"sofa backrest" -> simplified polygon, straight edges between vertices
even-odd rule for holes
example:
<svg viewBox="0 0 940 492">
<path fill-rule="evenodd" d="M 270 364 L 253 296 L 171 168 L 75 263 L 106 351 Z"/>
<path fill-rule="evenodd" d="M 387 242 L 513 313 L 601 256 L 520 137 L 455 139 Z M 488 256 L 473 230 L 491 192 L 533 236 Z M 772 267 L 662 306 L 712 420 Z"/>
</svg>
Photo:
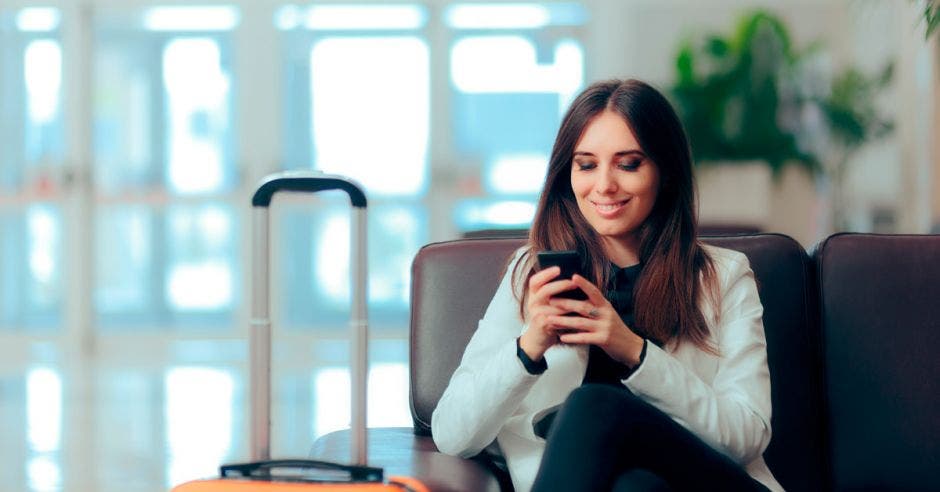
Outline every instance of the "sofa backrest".
<svg viewBox="0 0 940 492">
<path fill-rule="evenodd" d="M 764 455 L 769 467 L 783 487 L 790 491 L 811 491 L 824 490 L 828 487 L 824 435 L 823 389 L 820 374 L 820 339 L 816 311 L 813 268 L 805 249 L 793 239 L 780 234 L 758 234 L 754 235 L 704 238 L 707 243 L 740 251 L 747 255 L 758 285 L 758 290 L 764 310 L 763 320 L 767 342 L 768 364 L 771 375 L 772 417 L 772 439 Z"/>
<path fill-rule="evenodd" d="M 910 235 L 836 234 L 816 247 L 814 255 L 819 281 L 820 316 L 823 338 L 833 485 L 836 490 L 857 489 L 940 490 L 940 235 Z"/>
<path fill-rule="evenodd" d="M 707 243 L 741 251 L 749 257 L 764 308 L 764 320 L 772 382 L 773 426 L 774 436 L 764 456 L 778 480 L 789 490 L 819 490 L 825 488 L 825 454 L 819 369 L 819 343 L 811 265 L 805 250 L 792 238 L 776 234 L 749 235 L 705 238 Z M 411 401 L 415 432 L 430 434 L 430 418 L 498 284 L 511 254 L 524 244 L 524 239 L 468 239 L 432 244 L 421 249 L 414 261 L 412 271 L 411 350 Z"/>
<path fill-rule="evenodd" d="M 424 434 L 430 434 L 431 416 L 452 375 L 459 363 L 467 345 L 495 292 L 511 254 L 524 244 L 525 238 L 501 238 L 497 239 L 464 239 L 427 245 L 418 252 L 412 266 L 410 343 L 410 399 L 415 431 Z"/>
</svg>

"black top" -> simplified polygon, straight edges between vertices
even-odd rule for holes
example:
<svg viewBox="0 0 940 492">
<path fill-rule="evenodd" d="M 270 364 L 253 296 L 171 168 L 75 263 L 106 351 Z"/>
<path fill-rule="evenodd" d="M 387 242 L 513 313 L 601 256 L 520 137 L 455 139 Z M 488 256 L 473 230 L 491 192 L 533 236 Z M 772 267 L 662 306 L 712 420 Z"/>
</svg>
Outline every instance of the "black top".
<svg viewBox="0 0 940 492">
<path fill-rule="evenodd" d="M 607 298 L 627 326 L 632 328 L 635 324 L 634 311 L 634 287 L 641 271 L 641 264 L 634 265 L 623 268 L 611 264 L 610 277 Z M 611 384 L 619 386 L 622 380 L 627 378 L 632 373 L 633 369 L 613 359 L 603 349 L 590 344 L 588 366 L 582 384 Z M 644 353 L 646 347 L 644 342 Z"/>
</svg>

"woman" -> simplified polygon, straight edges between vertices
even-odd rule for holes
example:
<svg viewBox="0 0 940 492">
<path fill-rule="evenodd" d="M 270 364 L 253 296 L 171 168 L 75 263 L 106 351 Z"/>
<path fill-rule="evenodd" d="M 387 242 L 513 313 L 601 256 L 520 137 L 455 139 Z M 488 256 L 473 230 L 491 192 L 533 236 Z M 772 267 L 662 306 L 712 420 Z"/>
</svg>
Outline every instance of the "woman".
<svg viewBox="0 0 940 492">
<path fill-rule="evenodd" d="M 593 84 L 574 100 L 559 129 L 527 246 L 516 254 L 432 417 L 432 434 L 442 452 L 469 458 L 496 441 L 505 458 L 516 490 L 759 490 L 780 488 L 761 457 L 770 439 L 771 403 L 761 305 L 746 256 L 697 242 L 692 164 L 688 142 L 675 112 L 661 94 L 644 82 L 614 80 Z M 539 270 L 535 253 L 545 250 L 577 250 L 584 274 L 560 281 L 558 267 Z M 564 299 L 556 295 L 577 288 L 587 294 L 587 300 Z"/>
</svg>

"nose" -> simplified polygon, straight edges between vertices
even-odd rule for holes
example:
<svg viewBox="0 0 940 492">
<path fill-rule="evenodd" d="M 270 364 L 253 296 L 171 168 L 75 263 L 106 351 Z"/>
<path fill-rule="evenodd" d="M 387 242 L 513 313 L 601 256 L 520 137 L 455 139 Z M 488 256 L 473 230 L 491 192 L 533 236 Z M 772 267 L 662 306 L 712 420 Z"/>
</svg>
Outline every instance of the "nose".
<svg viewBox="0 0 940 492">
<path fill-rule="evenodd" d="M 601 171 L 596 174 L 597 178 L 594 188 L 597 193 L 603 195 L 610 194 L 616 192 L 618 187 L 612 170 L 610 166 L 605 166 L 598 170 Z"/>
</svg>

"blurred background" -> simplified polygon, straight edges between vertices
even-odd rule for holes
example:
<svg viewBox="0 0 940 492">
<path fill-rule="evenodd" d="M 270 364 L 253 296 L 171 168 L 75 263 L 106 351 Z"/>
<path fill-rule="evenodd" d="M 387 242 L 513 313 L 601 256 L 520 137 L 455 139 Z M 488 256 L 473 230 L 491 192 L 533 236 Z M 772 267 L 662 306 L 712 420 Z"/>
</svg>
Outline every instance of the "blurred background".
<svg viewBox="0 0 940 492">
<path fill-rule="evenodd" d="M 250 195 L 261 176 L 280 170 L 315 169 L 354 177 L 369 193 L 371 357 L 369 421 L 372 426 L 409 426 L 407 342 L 410 260 L 421 245 L 486 230 L 525 229 L 531 220 L 555 132 L 570 99 L 594 79 L 631 76 L 651 82 L 670 96 L 685 121 L 698 165 L 701 222 L 711 231 L 761 230 L 788 233 L 808 248 L 836 230 L 924 234 L 940 226 L 940 68 L 937 2 L 897 0 L 595 0 L 579 2 L 336 1 L 298 4 L 269 0 L 200 3 L 136 0 L 0 1 L 0 436 L 0 490 L 159 491 L 185 480 L 212 475 L 221 462 L 247 459 L 247 333 L 250 290 Z M 276 198 L 273 218 L 274 418 L 273 455 L 304 456 L 315 437 L 348 425 L 348 207 L 340 196 Z"/>
</svg>

